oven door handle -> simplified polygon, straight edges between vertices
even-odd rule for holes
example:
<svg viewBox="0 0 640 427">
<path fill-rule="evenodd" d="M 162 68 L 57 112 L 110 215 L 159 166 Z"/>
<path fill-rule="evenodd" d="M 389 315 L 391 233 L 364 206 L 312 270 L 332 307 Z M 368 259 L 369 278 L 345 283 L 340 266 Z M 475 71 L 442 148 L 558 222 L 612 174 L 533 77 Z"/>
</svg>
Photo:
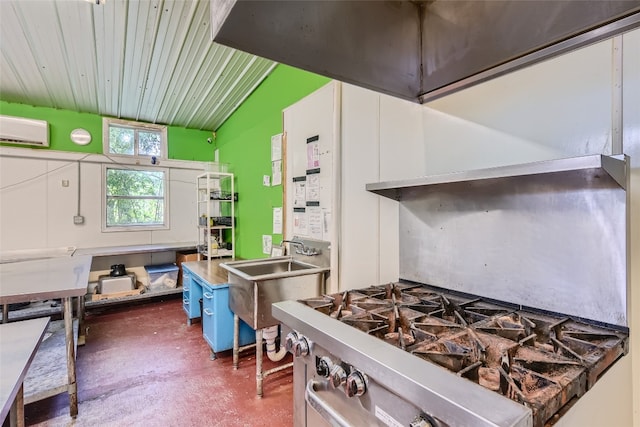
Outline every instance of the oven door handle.
<svg viewBox="0 0 640 427">
<path fill-rule="evenodd" d="M 316 389 L 323 384 L 321 382 L 310 380 L 307 384 L 305 394 L 305 399 L 308 404 L 333 426 L 349 427 L 352 425 L 331 406 L 319 396 Z"/>
</svg>

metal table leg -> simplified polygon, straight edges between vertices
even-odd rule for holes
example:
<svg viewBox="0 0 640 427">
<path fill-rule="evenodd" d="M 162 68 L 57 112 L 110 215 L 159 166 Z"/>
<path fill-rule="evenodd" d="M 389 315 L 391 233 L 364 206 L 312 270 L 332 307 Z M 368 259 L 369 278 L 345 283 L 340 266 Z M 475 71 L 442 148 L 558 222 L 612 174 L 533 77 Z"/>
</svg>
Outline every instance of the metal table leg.
<svg viewBox="0 0 640 427">
<path fill-rule="evenodd" d="M 256 389 L 258 397 L 263 397 L 263 376 L 262 372 L 263 358 L 263 348 L 262 344 L 263 334 L 263 329 L 260 328 L 255 331 L 256 335 Z"/>
<path fill-rule="evenodd" d="M 233 343 L 233 369 L 236 370 L 238 369 L 239 353 L 239 318 L 237 314 L 234 314 L 234 320 Z"/>
<path fill-rule="evenodd" d="M 78 345 L 85 345 L 86 339 L 85 313 L 85 297 L 80 295 L 77 299 L 77 306 L 78 328 L 79 330 Z"/>
<path fill-rule="evenodd" d="M 25 427 L 24 418 L 24 402 L 23 385 L 21 384 L 10 410 L 10 427 Z"/>
<path fill-rule="evenodd" d="M 78 402 L 76 376 L 75 353 L 73 331 L 73 318 L 71 297 L 66 297 L 63 299 L 64 309 L 65 339 L 66 344 L 68 379 L 68 390 L 70 406 L 70 416 L 75 417 L 78 413 Z"/>
<path fill-rule="evenodd" d="M 8 323 L 8 304 L 3 304 L 2 309 L 2 315 L 3 315 L 2 319 L 2 323 Z"/>
</svg>

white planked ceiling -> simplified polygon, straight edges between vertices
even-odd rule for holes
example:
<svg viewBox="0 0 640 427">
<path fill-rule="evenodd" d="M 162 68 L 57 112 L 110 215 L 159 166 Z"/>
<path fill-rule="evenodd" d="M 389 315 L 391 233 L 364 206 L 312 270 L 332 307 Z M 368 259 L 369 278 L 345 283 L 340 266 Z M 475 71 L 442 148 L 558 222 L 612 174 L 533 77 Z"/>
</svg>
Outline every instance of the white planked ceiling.
<svg viewBox="0 0 640 427">
<path fill-rule="evenodd" d="M 100 6 L 83 0 L 0 0 L 0 100 L 134 120 L 210 130 L 216 130 L 274 68 L 274 62 L 211 42 L 209 0 L 108 0 Z"/>
</svg>

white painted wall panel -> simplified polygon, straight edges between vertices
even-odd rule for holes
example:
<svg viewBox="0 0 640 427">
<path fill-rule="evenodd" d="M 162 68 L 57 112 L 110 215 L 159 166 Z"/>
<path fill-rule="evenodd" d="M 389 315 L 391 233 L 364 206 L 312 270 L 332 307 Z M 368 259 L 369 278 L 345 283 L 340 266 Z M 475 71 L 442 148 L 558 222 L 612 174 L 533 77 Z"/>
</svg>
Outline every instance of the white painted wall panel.
<svg viewBox="0 0 640 427">
<path fill-rule="evenodd" d="M 379 197 L 365 190 L 366 183 L 379 181 L 379 131 L 378 126 L 380 109 L 379 104 L 380 94 L 350 85 L 344 84 L 342 95 L 342 201 L 340 249 L 340 290 L 359 288 L 380 282 L 379 261 L 380 239 L 378 227 L 379 221 Z"/>
<path fill-rule="evenodd" d="M 427 153 L 427 174 L 433 174 L 592 154 L 611 154 L 611 128 L 612 42 L 608 40 L 555 59 L 544 62 L 429 103 L 424 110 L 424 142 Z"/>
<path fill-rule="evenodd" d="M 378 126 L 380 130 L 380 158 L 384 161 L 380 161 L 380 180 L 385 181 L 425 175 L 427 159 L 427 151 L 423 140 L 424 128 L 423 119 L 424 107 L 418 104 L 385 95 L 380 95 L 380 114 Z"/>
<path fill-rule="evenodd" d="M 82 233 L 82 229 L 78 226 L 73 224 L 73 218 L 77 210 L 77 189 L 78 181 L 77 177 L 78 163 L 63 161 L 39 161 L 46 164 L 48 173 L 43 183 L 46 189 L 46 197 L 47 215 L 43 218 L 43 222 L 46 227 L 46 240 L 45 247 L 51 248 L 69 246 L 77 246 L 68 242 L 77 240 Z M 69 181 L 69 187 L 63 187 L 62 180 Z"/>
<path fill-rule="evenodd" d="M 566 157 L 561 150 L 537 144 L 492 128 L 461 118 L 455 115 L 442 112 L 428 107 L 424 107 L 423 114 L 424 132 L 423 141 L 426 158 L 424 171 L 421 175 L 428 175 L 483 168 L 512 164 Z M 404 178 L 416 178 L 407 174 Z"/>
<path fill-rule="evenodd" d="M 610 152 L 612 61 L 612 40 L 607 40 L 560 57 L 540 63 L 448 96 L 427 104 L 430 108 L 458 117 L 464 122 L 486 127 L 513 137 L 517 141 L 528 141 L 534 144 L 549 147 L 571 156 Z"/>
<path fill-rule="evenodd" d="M 197 230 L 196 217 L 196 209 L 195 188 L 196 176 L 201 172 L 189 170 L 173 169 L 169 171 L 169 183 L 170 195 L 169 203 L 170 229 L 154 231 L 151 237 L 153 243 L 160 243 L 176 241 L 195 240 L 196 236 L 194 230 Z M 186 212 L 192 212 L 192 215 L 187 215 Z M 183 236 L 192 236 L 190 239 Z"/>
<path fill-rule="evenodd" d="M 380 172 L 380 181 L 394 180 L 409 176 L 415 177 L 425 175 L 427 160 L 426 148 L 423 142 L 424 125 L 422 118 L 424 107 L 417 104 L 385 95 L 380 95 L 380 118 L 379 122 L 380 136 Z M 399 276 L 398 202 L 385 198 L 377 196 L 379 204 L 379 233 L 380 239 L 379 248 L 379 279 L 381 283 L 398 280 Z"/>
<path fill-rule="evenodd" d="M 4 158 L 0 158 L 0 250 L 3 251 L 46 247 L 46 226 L 48 213 L 46 188 L 43 184 L 42 176 L 46 176 L 47 168 L 46 162 L 24 159 L 11 160 Z"/>
</svg>

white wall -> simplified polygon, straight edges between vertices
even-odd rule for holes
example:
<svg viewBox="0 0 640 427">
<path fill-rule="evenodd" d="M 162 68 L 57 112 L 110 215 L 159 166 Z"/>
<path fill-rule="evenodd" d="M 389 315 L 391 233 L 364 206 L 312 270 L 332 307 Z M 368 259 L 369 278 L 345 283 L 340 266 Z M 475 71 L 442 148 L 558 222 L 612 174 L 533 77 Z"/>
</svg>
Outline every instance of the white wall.
<svg viewBox="0 0 640 427">
<path fill-rule="evenodd" d="M 332 179 L 333 175 L 333 155 L 334 139 L 333 135 L 334 109 L 334 94 L 336 82 L 331 82 L 283 110 L 283 128 L 286 134 L 286 177 L 284 182 L 286 203 L 287 210 L 284 215 L 287 216 L 285 238 L 292 238 L 294 234 L 292 221 L 290 221 L 293 210 L 293 195 L 292 178 L 306 176 L 307 166 L 307 138 L 318 136 L 320 155 L 320 208 L 327 208 L 331 206 L 333 191 Z M 298 233 L 300 237 L 306 237 L 329 241 L 328 235 L 327 238 Z"/>
<path fill-rule="evenodd" d="M 102 164 L 83 161 L 81 165 L 81 213 L 85 218 L 85 224 L 74 225 L 73 218 L 77 211 L 78 161 L 51 160 L 57 158 L 78 158 L 83 157 L 73 153 L 48 152 L 38 151 L 37 158 L 16 158 L 15 154 L 33 155 L 34 150 L 20 149 L 9 149 L 3 147 L 0 157 L 0 252 L 29 249 L 47 249 L 71 246 L 84 247 L 182 242 L 196 242 L 195 176 L 204 170 L 204 164 L 197 162 L 172 162 L 181 167 L 193 167 L 194 169 L 169 168 L 169 203 L 170 229 L 153 231 L 115 232 L 101 232 L 102 186 Z M 69 187 L 62 186 L 63 180 L 69 180 Z M 171 165 L 172 161 L 164 161 L 163 166 Z M 93 161 L 100 156 L 93 155 Z"/>
<path fill-rule="evenodd" d="M 283 112 L 283 128 L 285 135 L 286 166 L 283 179 L 284 193 L 284 237 L 289 240 L 295 236 L 331 242 L 335 241 L 336 228 L 338 224 L 337 218 L 333 215 L 335 194 L 338 189 L 336 184 L 335 169 L 336 157 L 338 150 L 334 129 L 338 114 L 335 101 L 339 90 L 340 82 L 330 82 L 306 97 L 286 108 Z M 306 233 L 293 228 L 294 188 L 292 178 L 306 176 L 307 166 L 307 138 L 318 135 L 320 169 L 319 178 L 320 189 L 319 206 L 324 219 L 328 219 L 328 228 L 323 225 L 321 233 L 313 234 L 309 228 Z M 333 272 L 339 272 L 338 245 L 331 245 L 332 249 L 328 261 Z M 332 274 L 327 281 L 327 293 L 337 292 L 339 275 Z M 298 213 L 308 217 L 309 209 L 307 206 L 305 213 Z"/>
<path fill-rule="evenodd" d="M 398 280 L 398 207 L 396 202 L 376 195 L 365 190 L 366 183 L 398 179 L 408 176 L 420 176 L 424 169 L 424 147 L 421 142 L 423 132 L 422 115 L 422 106 L 344 83 L 342 94 L 342 178 L 340 256 L 340 290 L 349 289 Z"/>
<path fill-rule="evenodd" d="M 424 110 L 424 141 L 427 148 L 424 173 L 431 174 L 598 153 L 611 154 L 612 56 L 612 41 L 608 40 L 564 56 L 509 74 L 427 104 Z"/>
</svg>

